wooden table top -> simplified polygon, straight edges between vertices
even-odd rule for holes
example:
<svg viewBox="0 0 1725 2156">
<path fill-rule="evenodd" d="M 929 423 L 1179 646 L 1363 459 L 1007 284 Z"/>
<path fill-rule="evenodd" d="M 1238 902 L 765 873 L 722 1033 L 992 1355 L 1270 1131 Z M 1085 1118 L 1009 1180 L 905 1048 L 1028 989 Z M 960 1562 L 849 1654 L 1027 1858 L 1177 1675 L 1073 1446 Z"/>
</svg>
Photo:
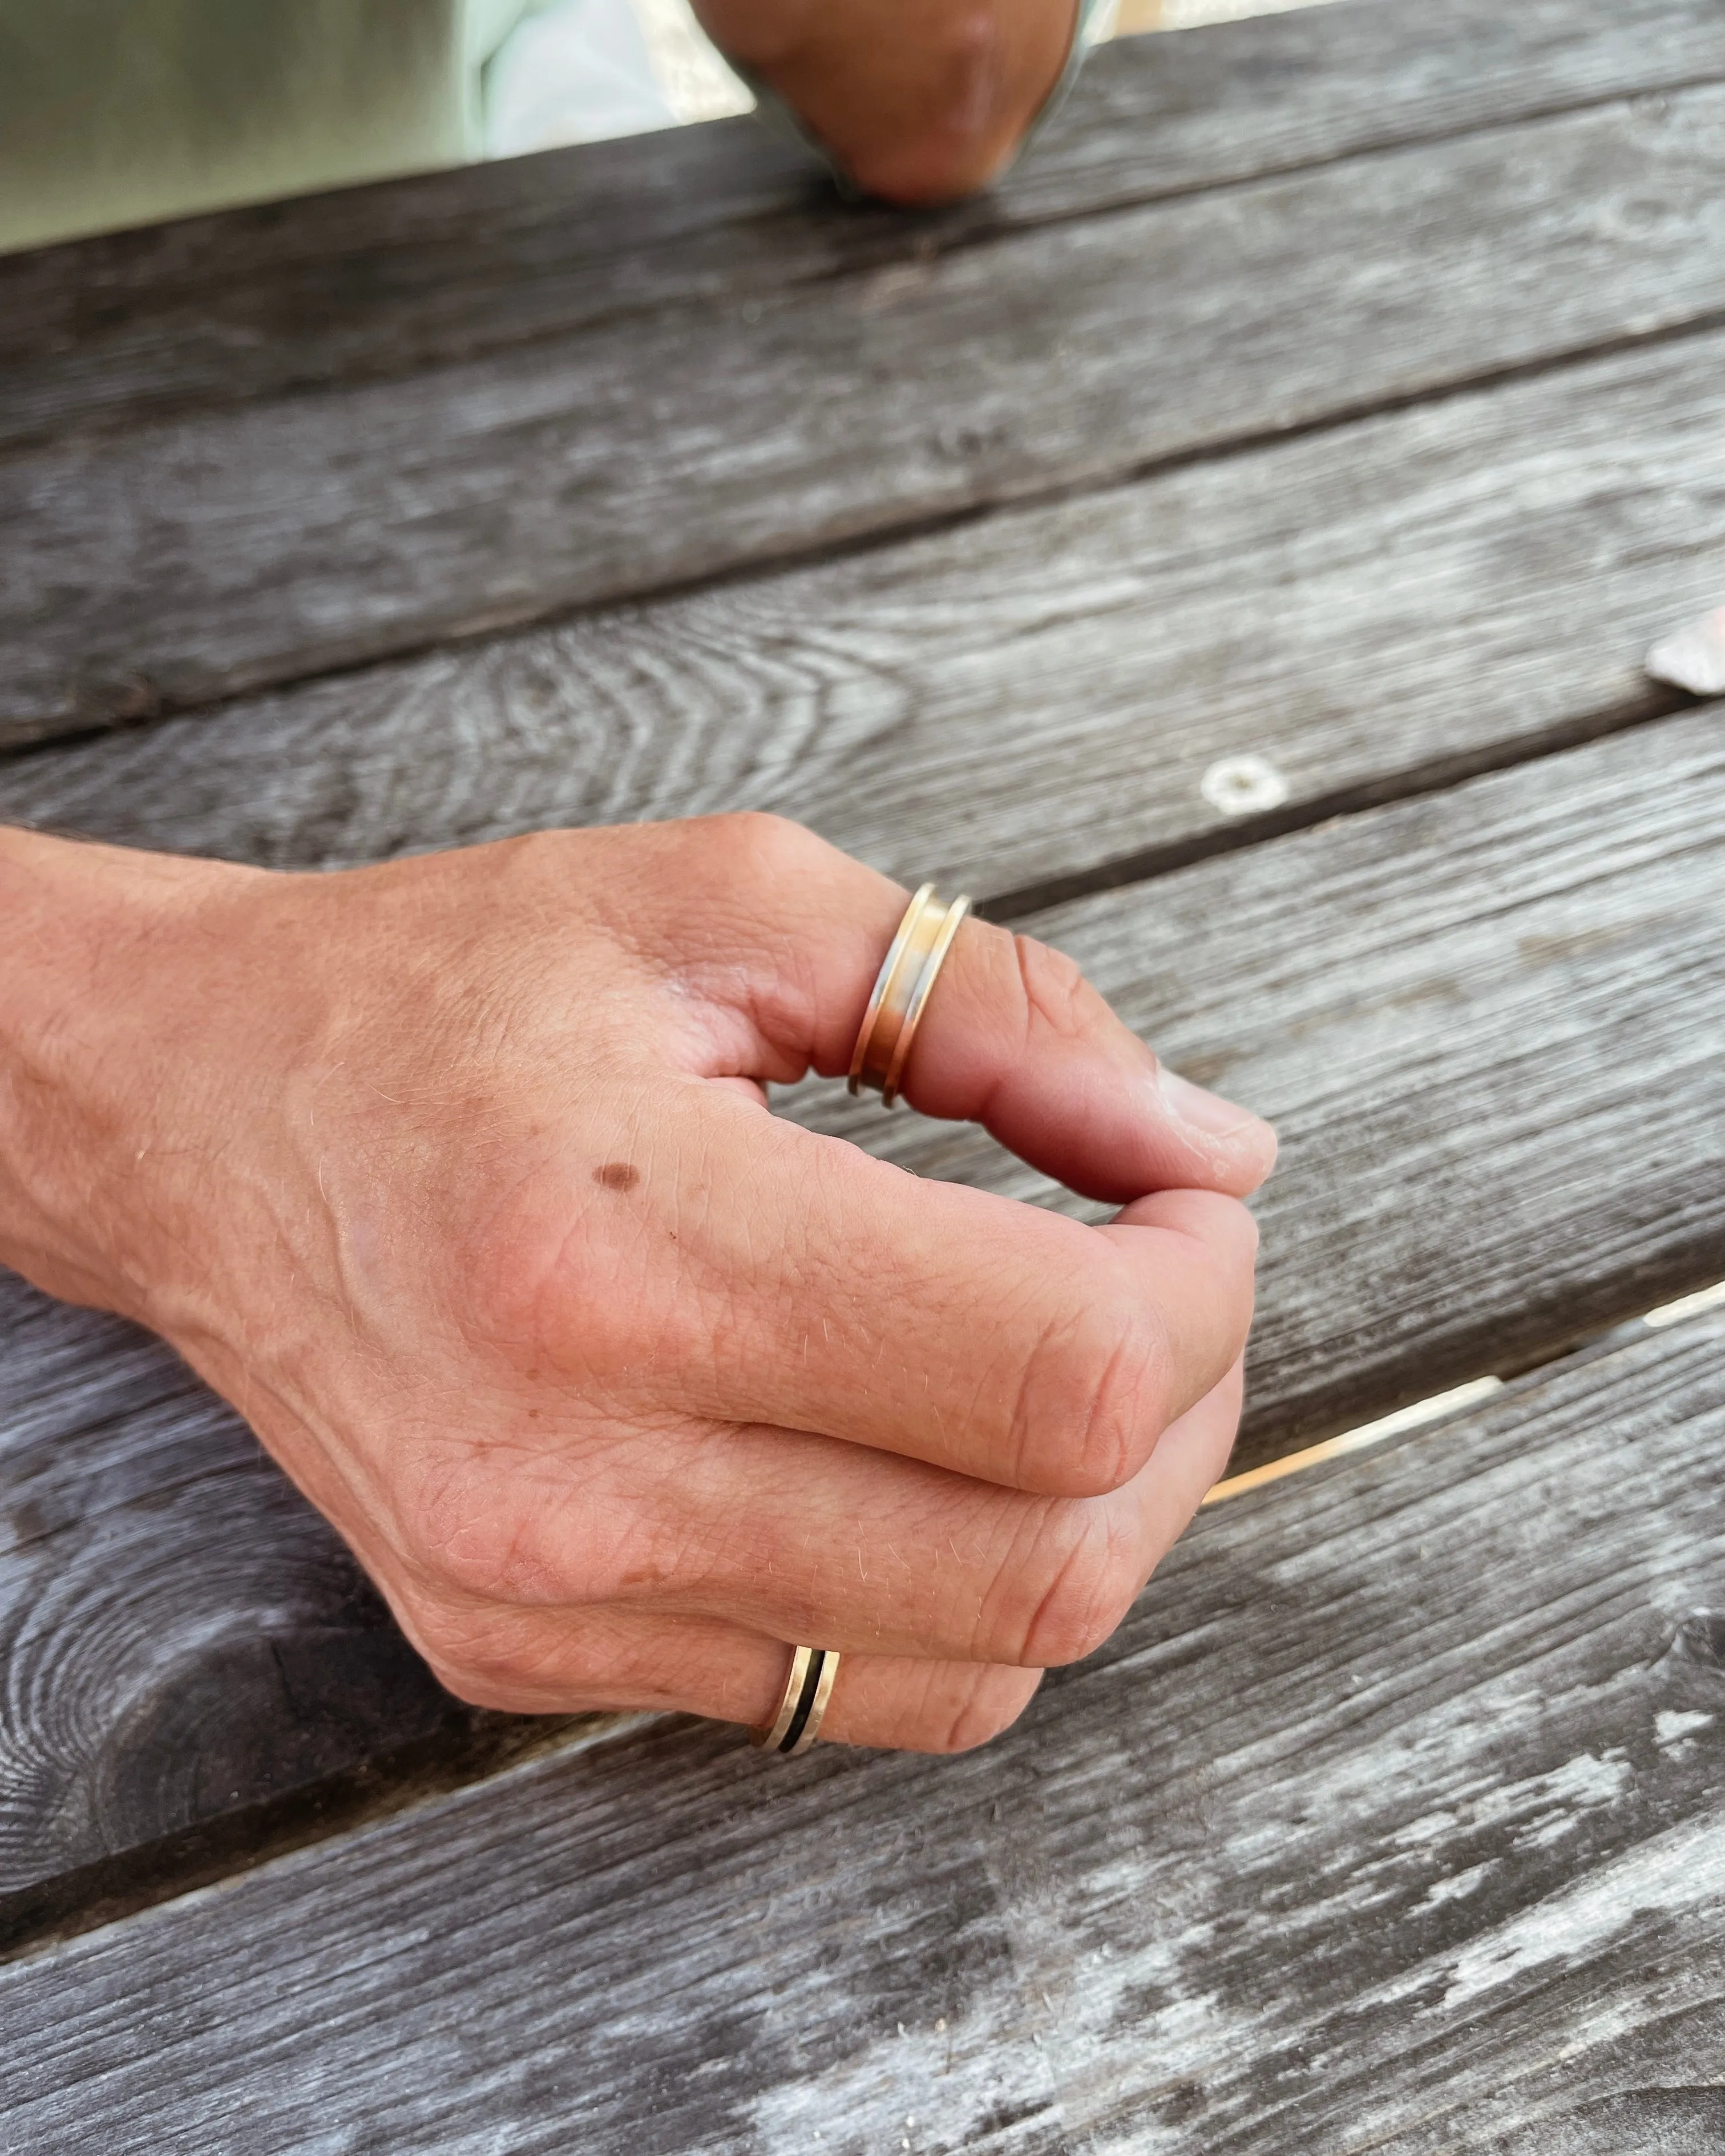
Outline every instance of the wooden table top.
<svg viewBox="0 0 1725 2156">
<path fill-rule="evenodd" d="M 286 865 L 336 865 L 557 824 L 762 806 L 796 816 L 900 878 L 952 880 L 1071 952 L 1172 1061 L 1278 1122 L 1242 1470 L 1461 1385 L 1466 1404 L 1213 1503 L 1103 1652 L 1053 1677 L 1013 1732 L 956 1762 L 822 1751 L 769 1767 L 730 1729 L 671 1719 L 527 1721 L 459 1707 L 417 1663 L 334 1536 L 165 1348 L 0 1281 L 0 2147 L 24 2150 L 827 2152 L 1701 2152 L 1725 2143 L 1725 1306 L 1656 1311 L 1725 1275 L 1725 737 L 1720 714 L 1643 676 L 1645 646 L 1725 594 L 1725 15 L 1717 0 L 1358 0 L 1103 50 L 1050 135 L 993 196 L 935 215 L 844 207 L 748 122 L 730 122 L 125 234 L 0 261 L 0 819 Z M 783 1106 L 918 1170 L 1071 1206 L 972 1131 L 863 1111 L 814 1088 Z"/>
</svg>

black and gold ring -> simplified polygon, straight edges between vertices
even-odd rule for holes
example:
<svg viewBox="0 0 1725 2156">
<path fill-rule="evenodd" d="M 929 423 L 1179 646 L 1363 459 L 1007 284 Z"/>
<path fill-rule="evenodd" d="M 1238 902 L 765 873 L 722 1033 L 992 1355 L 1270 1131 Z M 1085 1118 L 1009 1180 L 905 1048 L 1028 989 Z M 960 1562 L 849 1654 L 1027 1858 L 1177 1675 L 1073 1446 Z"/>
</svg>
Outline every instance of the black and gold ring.
<svg viewBox="0 0 1725 2156">
<path fill-rule="evenodd" d="M 786 1685 L 774 1719 L 766 1728 L 752 1732 L 752 1742 L 758 1748 L 769 1749 L 783 1757 L 798 1757 L 815 1743 L 831 1694 L 840 1658 L 836 1651 L 797 1645 L 793 1650 Z"/>
</svg>

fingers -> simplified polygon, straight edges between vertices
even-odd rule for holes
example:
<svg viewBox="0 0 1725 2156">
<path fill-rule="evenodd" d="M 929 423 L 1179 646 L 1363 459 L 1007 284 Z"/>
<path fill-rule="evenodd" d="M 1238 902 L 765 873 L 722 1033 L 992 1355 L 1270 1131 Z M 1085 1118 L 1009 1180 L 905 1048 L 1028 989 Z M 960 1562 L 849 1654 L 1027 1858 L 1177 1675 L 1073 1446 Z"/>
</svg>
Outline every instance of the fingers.
<svg viewBox="0 0 1725 2156">
<path fill-rule="evenodd" d="M 781 1640 L 803 1640 L 850 1653 L 1040 1668 L 1082 1658 L 1111 1634 L 1225 1462 L 1240 1404 L 1238 1368 L 1171 1430 L 1134 1481 L 1106 1498 L 1073 1501 L 1029 1496 L 814 1435 L 757 1428 L 665 1430 L 608 1459 L 486 1460 L 482 1473 L 423 1510 L 408 1540 L 414 1589 L 475 1604 L 510 1603 L 537 1613 L 615 1608 L 644 1615 L 718 1621 Z"/>
<path fill-rule="evenodd" d="M 928 1115 L 979 1122 L 1026 1161 L 1083 1194 L 1118 1204 L 1158 1188 L 1197 1188 L 1245 1196 L 1261 1182 L 1275 1162 L 1275 1133 L 1259 1118 L 1166 1072 L 1067 957 L 973 916 L 961 926 L 917 1030 L 905 1075 L 905 1097 Z M 685 898 L 689 865 L 668 877 L 675 895 L 663 914 L 663 963 L 719 1003 L 742 998 L 750 1037 L 725 1040 L 721 1050 L 758 1076 L 799 1076 L 809 1063 L 829 1076 L 845 1072 L 877 972 L 907 901 L 901 888 L 798 827 L 765 816 L 711 819 L 696 836 L 656 842 L 712 849 L 704 876 L 722 896 L 691 910 Z"/>
<path fill-rule="evenodd" d="M 1142 1511 L 1145 1538 L 1140 1556 L 1145 1560 L 1139 1592 L 1190 1522 L 1209 1491 L 1224 1474 L 1238 1431 L 1244 1395 L 1244 1360 L 1236 1362 L 1212 1393 L 1165 1433 L 1157 1449 L 1153 1488 L 1147 1475 Z"/>
<path fill-rule="evenodd" d="M 1115 1490 L 1139 1471 L 1166 1427 L 1212 1390 L 1241 1353 L 1251 1318 L 1256 1226 L 1239 1202 L 1205 1192 L 1171 1192 L 1137 1202 L 1106 1229 L 962 1186 L 917 1180 L 851 1147 L 722 1103 L 707 1118 L 735 1126 L 731 1147 L 701 1145 L 698 1179 L 682 1194 L 645 1193 L 675 1240 L 680 1267 L 675 1337 L 631 1301 L 612 1353 L 660 1404 L 691 1415 L 820 1432 L 1017 1488 L 1071 1496 Z M 557 1299 L 566 1336 L 552 1350 L 565 1366 L 591 1365 L 596 1346 L 594 1286 L 570 1278 Z"/>
<path fill-rule="evenodd" d="M 790 1661 L 788 1645 L 757 1632 L 719 1621 L 667 1618 L 613 1609 L 584 1611 L 511 1609 L 446 1596 L 411 1612 L 408 1627 L 443 1682 L 470 1703 L 514 1712 L 541 1713 L 614 1711 L 684 1712 L 758 1728 L 769 1723 L 779 1704 Z M 861 1655 L 843 1660 L 821 1729 L 821 1742 L 943 1753 L 968 1750 L 996 1735 L 1016 1719 L 1040 1683 L 1040 1671 Z"/>
<path fill-rule="evenodd" d="M 1242 1197 L 1258 1187 L 1275 1163 L 1276 1137 L 1266 1122 L 1165 1070 L 1064 954 L 984 921 L 963 925 L 913 1045 L 905 1090 L 911 1104 L 930 1116 L 980 1121 L 1013 1152 L 1075 1191 L 1121 1204 L 1152 1189 L 1174 1188 L 1213 1188 Z"/>
<path fill-rule="evenodd" d="M 711 1584 L 702 1592 L 773 1632 L 864 1651 L 1043 1668 L 1081 1661 L 1110 1638 L 1225 1466 L 1239 1424 L 1243 1380 L 1237 1363 L 1208 1396 L 1172 1426 L 1133 1482 L 1103 1499 L 1048 1500 L 993 1490 L 852 1448 L 834 1448 L 826 1460 L 780 1456 L 777 1505 L 749 1522 L 737 1520 Z M 778 1451 L 787 1434 L 764 1433 Z M 752 1564 L 740 1558 L 745 1546 L 757 1553 Z"/>
</svg>

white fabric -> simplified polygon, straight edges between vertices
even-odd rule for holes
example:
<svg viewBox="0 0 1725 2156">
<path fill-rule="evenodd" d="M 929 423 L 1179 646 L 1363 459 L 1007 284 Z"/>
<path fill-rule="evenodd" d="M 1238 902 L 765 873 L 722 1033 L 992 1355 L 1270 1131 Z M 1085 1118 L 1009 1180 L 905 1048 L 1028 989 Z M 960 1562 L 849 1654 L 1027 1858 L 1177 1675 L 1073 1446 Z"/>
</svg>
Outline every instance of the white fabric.
<svg viewBox="0 0 1725 2156">
<path fill-rule="evenodd" d="M 575 142 L 602 140 L 675 126 L 678 120 L 655 76 L 645 38 L 629 0 L 552 0 L 521 22 L 492 59 L 485 73 L 485 147 L 490 157 L 512 156 Z"/>
</svg>

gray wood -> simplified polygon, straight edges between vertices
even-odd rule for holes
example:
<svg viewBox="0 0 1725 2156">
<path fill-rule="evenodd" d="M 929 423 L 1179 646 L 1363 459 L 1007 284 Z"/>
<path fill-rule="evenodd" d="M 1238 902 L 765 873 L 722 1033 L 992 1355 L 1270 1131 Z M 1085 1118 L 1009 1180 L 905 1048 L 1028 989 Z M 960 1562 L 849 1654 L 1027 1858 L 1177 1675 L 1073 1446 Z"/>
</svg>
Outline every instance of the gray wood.
<svg viewBox="0 0 1725 2156">
<path fill-rule="evenodd" d="M 1717 334 L 1588 364 L 1049 506 L 1004 511 L 964 531 L 399 662 L 0 764 L 0 818 L 279 865 L 331 865 L 552 825 L 765 807 L 796 817 L 912 886 L 927 874 L 995 899 L 1130 860 L 1143 870 L 1267 828 L 1223 814 L 1200 791 L 1212 762 L 1250 753 L 1269 759 L 1289 791 L 1270 829 L 1560 746 L 1681 701 L 1645 680 L 1640 659 L 1653 639 L 1725 592 L 1725 337 Z"/>
<path fill-rule="evenodd" d="M 1716 318 L 1725 304 L 1725 87 L 1577 112 L 1004 237 L 988 245 L 771 294 L 616 320 L 434 371 L 143 425 L 117 438 L 73 439 L 0 465 L 0 519 L 21 532 L 0 614 L 1 742 L 20 742 L 190 703 L 691 578 L 701 578 L 1229 447 Z"/>
<path fill-rule="evenodd" d="M 1374 0 L 1325 13 L 1276 16 L 1168 40 L 1125 39 L 1094 54 L 1065 110 L 1006 182 L 987 198 L 915 218 L 837 204 L 802 157 L 747 121 L 729 121 L 117 234 L 0 260 L 0 444 L 12 446 L 63 430 L 372 375 L 396 375 L 649 306 L 778 286 L 973 243 L 1000 232 L 1613 97 L 1652 93 L 1725 72 L 1725 25 L 1712 0 L 1538 0 L 1507 10 L 1493 0 Z"/>
<path fill-rule="evenodd" d="M 1278 1118 L 1286 1157 L 1260 1206 L 1266 1243 L 1246 1458 L 1556 1345 L 1725 1271 L 1725 1130 L 1717 1074 L 1725 1029 L 1725 739 L 1707 711 L 1434 795 L 1256 847 L 1044 916 L 1034 924 L 1074 951 L 1176 1063 Z M 0 1420 L 0 1472 L 23 1524 L 0 1564 L 0 1907 L 16 1938 L 76 1912 L 96 1878 L 104 1894 L 145 1892 L 177 1876 L 200 1826 L 238 1848 L 301 1817 L 320 1790 L 374 1769 L 380 1790 L 395 1786 L 389 1749 L 433 1728 L 437 1702 L 408 1681 L 334 1537 L 274 1480 L 234 1420 L 197 1394 L 169 1356 L 103 1321 L 42 1306 L 15 1285 L 6 1306 L 8 1413 Z M 1058 1203 L 1059 1197 L 964 1129 L 829 1113 L 824 1096 L 801 1111 L 918 1168 Z"/>
<path fill-rule="evenodd" d="M 826 1753 L 780 1768 L 716 1729 L 662 1723 L 510 1777 L 1 1971 L 11 2148 L 472 2151 L 997 2151 L 1436 2156 L 1473 2148 L 1532 2156 L 1717 2148 L 1725 2063 L 1725 1749 L 1724 1319 L 1717 1316 L 1521 1386 L 1467 1419 L 1285 1481 L 1202 1515 L 1107 1650 L 1049 1685 L 1014 1732 L 957 1762 Z"/>
<path fill-rule="evenodd" d="M 470 1779 L 580 1725 L 483 1713 L 451 1700 L 403 1640 L 341 1543 L 293 1491 L 245 1429 L 162 1344 L 117 1322 L 46 1301 L 0 1272 L 0 1668 L 32 1688 L 27 1700 L 14 1691 L 0 1747 L 0 1950 L 64 1919 L 152 1897 L 162 1883 L 220 1875 L 241 1857 L 330 1830 L 341 1818 Z"/>
</svg>

